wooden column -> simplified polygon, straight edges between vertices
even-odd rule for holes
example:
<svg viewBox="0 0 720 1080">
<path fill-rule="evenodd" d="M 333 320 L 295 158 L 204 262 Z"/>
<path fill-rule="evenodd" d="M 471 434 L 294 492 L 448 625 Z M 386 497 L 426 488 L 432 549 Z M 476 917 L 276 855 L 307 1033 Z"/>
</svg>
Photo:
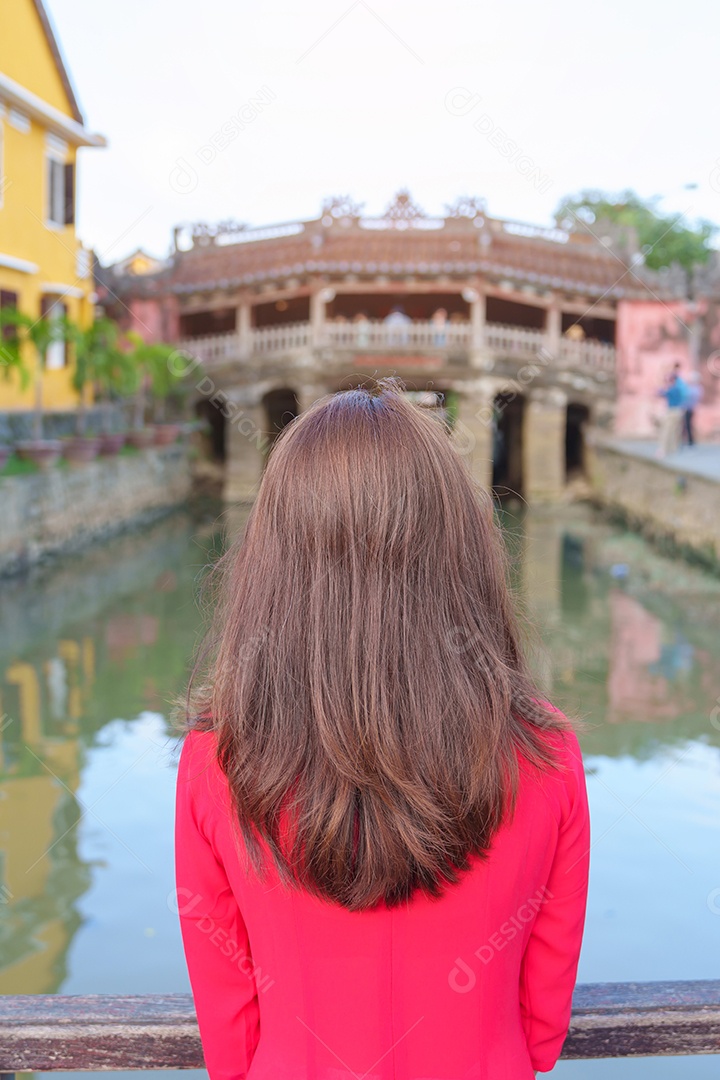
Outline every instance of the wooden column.
<svg viewBox="0 0 720 1080">
<path fill-rule="evenodd" d="M 559 389 L 536 389 L 531 391 L 526 402 L 523 424 L 523 490 L 528 504 L 558 501 L 562 496 L 565 486 L 565 446 L 567 411 L 567 395 Z"/>
<path fill-rule="evenodd" d="M 486 312 L 486 297 L 484 292 L 476 287 L 463 289 L 463 297 L 469 305 L 470 311 L 471 342 L 470 347 L 470 363 L 472 367 L 485 368 L 485 334 Z"/>
<path fill-rule="evenodd" d="M 248 300 L 241 301 L 236 310 L 236 329 L 238 340 L 240 357 L 244 359 L 250 356 L 251 352 L 251 306 Z"/>
<path fill-rule="evenodd" d="M 562 313 L 559 301 L 554 298 L 547 310 L 546 331 L 548 342 L 547 347 L 555 359 L 559 356 L 562 333 Z"/>
<path fill-rule="evenodd" d="M 324 344 L 325 316 L 326 297 L 328 292 L 328 289 L 320 289 L 310 294 L 310 313 L 311 333 L 312 347 L 316 348 Z"/>
<path fill-rule="evenodd" d="M 486 298 L 485 293 L 477 290 L 473 290 L 476 294 L 476 298 L 470 302 L 470 312 L 472 335 L 472 346 L 474 351 L 479 351 L 485 348 Z"/>
</svg>

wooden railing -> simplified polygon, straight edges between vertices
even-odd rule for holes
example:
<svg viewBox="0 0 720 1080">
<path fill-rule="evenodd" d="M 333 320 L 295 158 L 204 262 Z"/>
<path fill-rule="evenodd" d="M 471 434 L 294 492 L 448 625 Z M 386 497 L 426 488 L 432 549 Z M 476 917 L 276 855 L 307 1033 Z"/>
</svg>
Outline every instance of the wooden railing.
<svg viewBox="0 0 720 1080">
<path fill-rule="evenodd" d="M 552 359 L 547 362 L 561 369 L 603 371 L 610 375 L 615 371 L 615 347 L 611 344 L 593 340 L 576 341 L 563 337 L 554 346 L 545 331 L 497 324 L 487 324 L 485 335 L 486 347 L 492 352 L 505 357 L 515 357 L 528 361 L 536 359 L 544 349 Z"/>
<path fill-rule="evenodd" d="M 508 357 L 516 357 L 528 360 L 536 358 L 543 347 L 548 347 L 549 339 L 544 331 L 521 327 L 488 323 L 485 329 L 485 345 L 491 352 L 501 354 Z"/>
<path fill-rule="evenodd" d="M 243 341 L 236 332 L 182 340 L 177 348 L 196 357 L 209 367 L 230 363 L 241 363 L 257 357 L 280 356 L 320 346 L 364 352 L 414 350 L 439 353 L 468 352 L 477 346 L 470 323 L 449 323 L 441 327 L 429 320 L 389 325 L 385 321 L 368 320 L 361 322 L 327 322 L 313 335 L 311 323 L 302 322 L 252 329 Z M 479 333 L 482 343 L 480 351 L 486 351 L 497 359 L 515 360 L 524 364 L 538 360 L 560 369 L 602 371 L 611 376 L 615 369 L 615 348 L 610 344 L 592 340 L 574 341 L 563 337 L 555 344 L 544 330 L 490 323 Z"/>
<path fill-rule="evenodd" d="M 200 361 L 205 365 L 211 367 L 224 362 L 234 362 L 241 356 L 241 342 L 238 334 L 233 332 L 221 334 L 203 336 L 181 340 L 177 345 L 178 352 L 186 353 Z"/>
<path fill-rule="evenodd" d="M 0 1073 L 5 1080 L 20 1071 L 88 1071 L 203 1068 L 203 1058 L 191 996 L 180 994 L 161 996 L 106 996 L 72 997 L 48 995 L 7 997 L 0 999 Z M 563 1059 L 619 1058 L 641 1056 L 720 1054 L 720 981 L 702 982 L 594 984 L 576 987 L 571 1026 L 562 1054 Z"/>
<path fill-rule="evenodd" d="M 301 323 L 297 322 L 251 330 L 249 343 L 251 352 L 258 355 L 265 355 L 290 351 L 306 348 L 311 345 L 311 327 L 309 323 Z"/>
<path fill-rule="evenodd" d="M 377 320 L 366 320 L 352 323 L 327 322 L 323 329 L 323 340 L 326 344 L 341 348 L 365 350 L 409 349 L 440 350 L 456 347 L 469 348 L 473 342 L 470 323 L 450 323 L 440 326 L 430 321 L 417 321 L 395 324 Z"/>
<path fill-rule="evenodd" d="M 559 355 L 560 366 L 577 370 L 588 368 L 594 371 L 605 371 L 609 377 L 615 373 L 616 352 L 614 345 L 594 340 L 574 341 L 563 337 L 560 342 Z"/>
</svg>

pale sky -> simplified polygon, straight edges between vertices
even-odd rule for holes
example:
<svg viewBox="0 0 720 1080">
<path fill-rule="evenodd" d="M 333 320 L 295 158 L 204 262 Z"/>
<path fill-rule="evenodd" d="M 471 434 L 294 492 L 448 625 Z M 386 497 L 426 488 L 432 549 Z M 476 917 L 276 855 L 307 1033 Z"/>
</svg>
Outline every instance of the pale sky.
<svg viewBox="0 0 720 1080">
<path fill-rule="evenodd" d="M 431 216 L 462 194 L 484 197 L 491 215 L 548 225 L 560 197 L 585 187 L 634 188 L 643 196 L 662 194 L 663 209 L 720 222 L 720 4 L 715 0 L 614 0 L 581 4 L 570 0 L 420 3 L 409 0 L 309 0 L 294 4 L 277 0 L 46 0 L 89 127 L 109 138 L 107 150 L 81 150 L 78 234 L 107 261 L 116 261 L 140 245 L 158 256 L 168 253 L 173 225 L 231 218 L 259 225 L 317 216 L 323 197 L 348 193 L 371 214 L 380 213 L 399 188 L 406 187 Z M 221 150 L 201 149 L 265 87 L 266 106 Z M 192 169 L 179 178 L 177 162 Z"/>
</svg>

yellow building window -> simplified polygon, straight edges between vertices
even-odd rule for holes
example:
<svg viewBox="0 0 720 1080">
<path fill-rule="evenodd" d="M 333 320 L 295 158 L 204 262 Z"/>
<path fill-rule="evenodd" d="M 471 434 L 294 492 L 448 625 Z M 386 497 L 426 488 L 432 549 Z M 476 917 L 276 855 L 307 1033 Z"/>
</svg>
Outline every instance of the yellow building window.
<svg viewBox="0 0 720 1080">
<path fill-rule="evenodd" d="M 49 135 L 47 141 L 46 165 L 47 173 L 47 223 L 52 226 L 61 226 L 75 223 L 74 163 L 66 162 L 67 144 L 55 136 Z"/>
<path fill-rule="evenodd" d="M 7 308 L 17 310 L 18 306 L 18 294 L 14 291 L 0 289 L 0 310 Z M 11 324 L 6 324 L 2 329 L 0 336 L 0 346 L 3 340 L 11 340 L 15 331 Z"/>
<path fill-rule="evenodd" d="M 66 341 L 58 340 L 52 342 L 47 348 L 44 359 L 45 370 L 59 370 L 68 366 L 68 354 Z M 67 306 L 56 296 L 46 295 L 41 298 L 41 314 L 50 321 L 59 320 L 67 316 Z"/>
</svg>

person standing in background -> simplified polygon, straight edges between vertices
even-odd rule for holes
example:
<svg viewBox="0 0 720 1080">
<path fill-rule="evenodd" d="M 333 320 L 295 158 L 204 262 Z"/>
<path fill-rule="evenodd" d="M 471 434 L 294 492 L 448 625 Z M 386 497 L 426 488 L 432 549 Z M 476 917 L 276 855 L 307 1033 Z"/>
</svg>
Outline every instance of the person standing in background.
<svg viewBox="0 0 720 1080">
<path fill-rule="evenodd" d="M 694 420 L 694 413 L 697 406 L 701 400 L 703 391 L 700 379 L 699 371 L 691 371 L 687 379 L 683 431 L 684 441 L 690 446 L 695 445 Z"/>
<path fill-rule="evenodd" d="M 446 328 L 448 319 L 447 310 L 441 307 L 434 312 L 431 319 L 433 326 L 433 344 L 437 347 L 442 347 L 446 346 L 447 336 Z"/>
<path fill-rule="evenodd" d="M 384 320 L 384 324 L 392 328 L 388 337 L 388 344 L 392 346 L 404 346 L 408 344 L 409 334 L 408 328 L 412 321 L 401 306 L 398 305 L 393 307 Z"/>
<path fill-rule="evenodd" d="M 665 386 L 658 391 L 658 395 L 665 398 L 667 405 L 667 411 L 663 419 L 660 431 L 660 439 L 657 453 L 659 457 L 666 457 L 679 449 L 681 444 L 682 431 L 687 393 L 687 385 L 680 375 L 680 364 L 676 362 Z"/>
</svg>

